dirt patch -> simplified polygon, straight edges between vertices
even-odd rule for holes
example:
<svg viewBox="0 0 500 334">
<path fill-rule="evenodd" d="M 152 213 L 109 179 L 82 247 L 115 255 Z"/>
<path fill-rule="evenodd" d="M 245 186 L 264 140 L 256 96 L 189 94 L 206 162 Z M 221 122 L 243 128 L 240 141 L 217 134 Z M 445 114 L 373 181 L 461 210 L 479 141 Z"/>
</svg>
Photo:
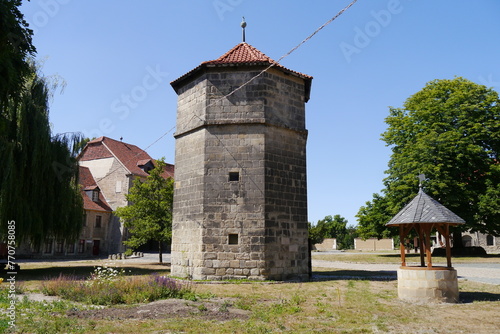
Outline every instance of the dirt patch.
<svg viewBox="0 0 500 334">
<path fill-rule="evenodd" d="M 234 319 L 248 319 L 251 312 L 239 309 L 233 306 L 233 300 L 228 298 L 215 298 L 207 300 L 193 302 L 185 300 L 173 299 L 162 300 L 135 306 L 126 306 L 112 307 L 95 310 L 72 310 L 67 312 L 67 316 L 83 319 L 106 320 L 139 319 L 160 319 L 197 316 L 209 320 L 226 321 Z"/>
</svg>

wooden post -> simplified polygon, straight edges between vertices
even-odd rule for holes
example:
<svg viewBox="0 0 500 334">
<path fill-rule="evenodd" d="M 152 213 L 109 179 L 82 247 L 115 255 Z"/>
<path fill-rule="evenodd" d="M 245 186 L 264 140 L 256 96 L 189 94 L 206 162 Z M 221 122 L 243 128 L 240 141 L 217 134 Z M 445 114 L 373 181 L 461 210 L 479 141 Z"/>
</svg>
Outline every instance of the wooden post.
<svg viewBox="0 0 500 334">
<path fill-rule="evenodd" d="M 425 238 L 425 249 L 427 260 L 427 266 L 428 268 L 432 268 L 431 248 L 430 241 L 430 236 L 432 229 L 433 225 L 431 224 L 426 224 L 424 228 Z"/>
<path fill-rule="evenodd" d="M 424 253 L 425 244 L 424 237 L 423 228 L 421 224 L 417 224 L 417 228 L 416 229 L 418 233 L 419 239 L 420 260 L 421 264 L 420 262 L 421 267 L 423 267 L 425 266 Z"/>
<path fill-rule="evenodd" d="M 447 256 L 447 267 L 450 268 L 452 267 L 451 258 L 451 253 L 450 236 L 449 225 L 447 224 L 445 228 L 446 233 L 445 236 L 446 258 Z"/>
<path fill-rule="evenodd" d="M 402 260 L 401 266 L 404 267 L 406 266 L 405 256 L 405 252 L 404 239 L 405 241 L 404 229 L 403 225 L 400 225 L 399 229 L 400 239 L 400 246 L 401 262 Z"/>
</svg>

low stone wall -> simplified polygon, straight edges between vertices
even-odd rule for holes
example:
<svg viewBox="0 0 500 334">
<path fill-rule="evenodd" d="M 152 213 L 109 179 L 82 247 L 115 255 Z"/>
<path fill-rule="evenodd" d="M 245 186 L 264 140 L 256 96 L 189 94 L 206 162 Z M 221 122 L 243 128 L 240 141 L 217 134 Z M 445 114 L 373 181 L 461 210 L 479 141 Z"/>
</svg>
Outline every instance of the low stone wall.
<svg viewBox="0 0 500 334">
<path fill-rule="evenodd" d="M 322 243 L 317 244 L 313 245 L 313 250 L 321 251 L 325 251 L 336 250 L 337 248 L 336 242 L 336 238 L 325 238 Z"/>
<path fill-rule="evenodd" d="M 372 238 L 364 240 L 360 238 L 355 238 L 354 241 L 355 246 L 355 250 L 364 251 L 373 251 L 390 250 L 394 250 L 394 246 L 393 239 L 380 239 Z"/>
<path fill-rule="evenodd" d="M 414 302 L 438 302 L 457 303 L 459 299 L 458 283 L 456 270 L 452 268 L 438 267 L 433 267 L 431 270 L 424 267 L 400 267 L 397 272 L 398 280 L 398 297 L 403 300 Z"/>
</svg>

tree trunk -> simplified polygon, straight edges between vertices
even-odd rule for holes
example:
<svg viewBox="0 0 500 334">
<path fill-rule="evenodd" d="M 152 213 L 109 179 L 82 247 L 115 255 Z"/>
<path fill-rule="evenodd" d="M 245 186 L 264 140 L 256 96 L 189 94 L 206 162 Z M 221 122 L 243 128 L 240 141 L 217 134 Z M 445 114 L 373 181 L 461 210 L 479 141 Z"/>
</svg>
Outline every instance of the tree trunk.
<svg viewBox="0 0 500 334">
<path fill-rule="evenodd" d="M 162 258 L 162 243 L 163 242 L 159 241 L 159 263 L 163 263 Z"/>
<path fill-rule="evenodd" d="M 462 240 L 462 235 L 461 231 L 457 228 L 456 227 L 453 231 L 453 248 L 456 249 L 460 249 L 464 248 Z"/>
</svg>

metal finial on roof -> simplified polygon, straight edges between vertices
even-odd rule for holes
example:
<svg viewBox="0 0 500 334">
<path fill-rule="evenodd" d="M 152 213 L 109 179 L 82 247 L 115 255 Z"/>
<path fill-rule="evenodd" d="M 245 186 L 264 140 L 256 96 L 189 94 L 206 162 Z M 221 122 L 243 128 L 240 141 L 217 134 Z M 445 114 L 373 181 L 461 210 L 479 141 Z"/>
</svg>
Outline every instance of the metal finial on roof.
<svg viewBox="0 0 500 334">
<path fill-rule="evenodd" d="M 245 28 L 247 25 L 247 24 L 244 17 L 242 17 L 242 21 L 240 25 L 242 28 L 242 42 L 246 43 L 245 38 Z"/>
<path fill-rule="evenodd" d="M 419 181 L 419 188 L 421 189 L 423 185 L 423 183 L 426 179 L 425 174 L 420 174 L 418 175 Z"/>
</svg>

